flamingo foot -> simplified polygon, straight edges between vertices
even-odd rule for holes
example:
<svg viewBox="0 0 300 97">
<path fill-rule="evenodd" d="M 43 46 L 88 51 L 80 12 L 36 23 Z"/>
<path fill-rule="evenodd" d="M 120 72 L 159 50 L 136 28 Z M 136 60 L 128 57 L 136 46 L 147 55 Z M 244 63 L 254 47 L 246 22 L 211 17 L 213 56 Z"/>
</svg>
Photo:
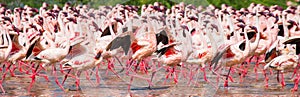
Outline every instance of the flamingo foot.
<svg viewBox="0 0 300 97">
<path fill-rule="evenodd" d="M 68 90 L 71 91 L 81 91 L 81 90 L 80 86 L 78 90 L 76 84 L 77 83 L 74 84 L 70 86 L 69 86 Z"/>
</svg>

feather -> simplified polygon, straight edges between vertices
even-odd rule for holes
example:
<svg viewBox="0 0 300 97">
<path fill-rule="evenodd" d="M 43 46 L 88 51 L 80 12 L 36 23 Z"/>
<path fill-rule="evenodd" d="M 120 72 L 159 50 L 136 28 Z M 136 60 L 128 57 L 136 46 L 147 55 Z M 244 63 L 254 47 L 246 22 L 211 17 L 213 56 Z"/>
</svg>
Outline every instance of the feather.
<svg viewBox="0 0 300 97">
<path fill-rule="evenodd" d="M 111 41 L 106 48 L 107 52 L 109 50 L 113 50 L 118 48 L 120 47 L 124 50 L 126 55 L 128 54 L 129 49 L 131 45 L 131 35 L 128 35 L 128 33 L 123 33 L 121 34 Z M 123 35 L 124 34 L 126 35 Z"/>
<path fill-rule="evenodd" d="M 212 60 L 211 62 L 211 66 L 213 66 L 215 68 L 217 65 L 219 61 L 223 56 L 230 48 L 230 45 L 225 46 L 222 50 L 221 48 L 221 51 L 216 53 L 216 54 Z"/>
<path fill-rule="evenodd" d="M 102 54 L 103 53 L 99 51 L 94 58 L 97 59 L 99 59 L 101 56 Z"/>
<path fill-rule="evenodd" d="M 291 37 L 283 42 L 283 44 L 295 44 L 300 43 L 300 37 L 298 36 L 299 37 L 295 36 L 297 37 Z"/>
<path fill-rule="evenodd" d="M 283 36 L 284 38 L 284 29 L 282 24 L 278 26 L 279 30 L 277 37 L 278 36 Z"/>
<path fill-rule="evenodd" d="M 37 42 L 36 40 L 32 45 L 31 44 L 28 50 L 27 49 L 26 57 L 24 58 L 28 59 L 28 58 L 32 53 L 35 46 Z"/>
<path fill-rule="evenodd" d="M 239 46 L 239 47 L 243 52 L 245 49 L 246 43 L 244 42 L 242 42 Z"/>
<path fill-rule="evenodd" d="M 169 43 L 169 41 L 168 43 L 169 39 L 165 30 L 160 31 L 162 32 L 156 34 L 157 44 L 157 45 L 161 42 L 165 45 Z"/>
<path fill-rule="evenodd" d="M 294 37 L 291 37 L 283 42 L 283 44 L 296 44 L 296 53 L 297 55 L 300 54 L 300 37 L 298 36 Z"/>
<path fill-rule="evenodd" d="M 108 35 L 111 35 L 111 33 L 109 29 L 109 26 L 107 26 L 103 32 L 102 31 L 101 37 Z M 115 27 L 116 26 L 112 25 L 112 29 L 115 29 Z"/>
<path fill-rule="evenodd" d="M 160 57 L 166 53 L 169 49 L 177 45 L 178 45 L 182 44 L 178 42 L 173 42 L 175 43 L 172 43 L 165 45 L 157 50 L 156 52 L 158 55 L 158 57 Z"/>
<path fill-rule="evenodd" d="M 36 60 L 43 60 L 41 58 L 35 57 L 33 58 Z"/>
</svg>

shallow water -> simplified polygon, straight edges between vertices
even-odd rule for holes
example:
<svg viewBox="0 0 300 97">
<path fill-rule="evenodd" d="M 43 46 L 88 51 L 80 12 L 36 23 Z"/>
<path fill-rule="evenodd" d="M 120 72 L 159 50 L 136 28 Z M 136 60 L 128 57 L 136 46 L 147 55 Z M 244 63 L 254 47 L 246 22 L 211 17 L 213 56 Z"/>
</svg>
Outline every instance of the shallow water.
<svg viewBox="0 0 300 97">
<path fill-rule="evenodd" d="M 273 75 L 269 75 L 269 88 L 264 88 L 264 77 L 261 72 L 258 72 L 258 80 L 255 79 L 255 74 L 252 69 L 249 69 L 249 72 L 243 80 L 243 82 L 240 82 L 238 73 L 232 73 L 233 78 L 235 82 L 229 82 L 229 87 L 223 87 L 223 80 L 220 80 L 220 82 L 216 82 L 217 76 L 212 74 L 207 70 L 207 75 L 209 82 L 205 82 L 203 78 L 203 73 L 201 72 L 195 75 L 192 84 L 188 84 L 188 79 L 183 76 L 188 76 L 188 73 L 181 73 L 179 76 L 179 83 L 175 84 L 172 79 L 166 81 L 164 85 L 166 71 L 162 69 L 158 72 L 156 74 L 153 81 L 154 85 L 149 90 L 147 81 L 141 79 L 135 78 L 133 81 L 133 85 L 129 93 L 127 84 L 131 78 L 122 73 L 118 74 L 122 77 L 122 80 L 118 78 L 112 73 L 110 72 L 106 75 L 106 68 L 99 69 L 101 78 L 100 84 L 96 84 L 96 79 L 94 75 L 91 76 L 91 82 L 86 79 L 83 73 L 80 78 L 80 83 L 81 91 L 71 91 L 71 89 L 74 89 L 73 83 L 75 82 L 74 78 L 68 78 L 64 85 L 65 92 L 60 89 L 56 84 L 53 77 L 52 72 L 42 72 L 49 76 L 50 82 L 48 82 L 42 77 L 37 77 L 37 80 L 30 92 L 26 91 L 32 79 L 24 77 L 28 75 L 20 75 L 17 77 L 7 77 L 3 84 L 6 91 L 6 93 L 0 96 L 109 96 L 107 97 L 116 96 L 134 96 L 138 97 L 143 96 L 167 96 L 165 97 L 174 96 L 191 96 L 195 97 L 199 96 L 210 97 L 220 96 L 233 97 L 246 97 L 253 96 L 258 97 L 262 96 L 273 97 L 273 96 L 280 97 L 284 97 L 299 96 L 300 92 L 293 92 L 289 91 L 294 87 L 294 82 L 290 79 L 291 73 L 285 73 L 285 79 L 286 85 L 283 89 L 278 81 L 277 83 L 275 71 Z M 58 77 L 60 82 L 62 82 L 64 76 L 58 72 L 59 76 Z M 145 75 L 144 77 L 150 77 Z M 217 87 L 212 86 L 216 85 Z"/>
</svg>

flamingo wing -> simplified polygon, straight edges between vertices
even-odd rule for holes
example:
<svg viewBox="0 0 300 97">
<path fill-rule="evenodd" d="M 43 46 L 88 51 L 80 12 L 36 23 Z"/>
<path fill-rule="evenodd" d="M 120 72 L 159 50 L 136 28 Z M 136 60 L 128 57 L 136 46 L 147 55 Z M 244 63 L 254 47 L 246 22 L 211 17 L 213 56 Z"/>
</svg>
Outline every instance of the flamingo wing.
<svg viewBox="0 0 300 97">
<path fill-rule="evenodd" d="M 159 55 L 157 56 L 160 57 L 166 53 L 167 53 L 168 50 L 177 45 L 179 45 L 179 43 L 172 43 L 164 46 L 160 49 L 155 52 Z"/>
<path fill-rule="evenodd" d="M 300 37 L 299 36 L 297 37 L 292 37 L 284 41 L 283 44 L 295 44 L 300 43 Z"/>
<path fill-rule="evenodd" d="M 219 53 L 218 51 L 214 57 L 211 62 L 211 66 L 215 66 L 213 67 L 215 68 L 219 61 L 226 52 L 228 52 L 229 49 L 230 51 L 230 45 L 225 46 L 223 49 L 221 49 Z"/>
<path fill-rule="evenodd" d="M 28 57 L 32 54 L 35 44 L 36 46 L 37 41 L 36 40 L 33 44 L 32 43 L 26 53 L 26 59 L 28 59 Z"/>
<path fill-rule="evenodd" d="M 116 49 L 120 47 L 124 50 L 126 55 L 128 54 L 129 49 L 131 45 L 131 36 L 130 35 L 127 35 L 123 36 L 119 36 L 112 40 L 112 42 L 107 46 L 106 50 L 112 50 Z"/>
<path fill-rule="evenodd" d="M 275 58 L 277 56 L 276 52 L 276 48 L 273 48 L 271 51 L 266 53 L 265 57 L 265 61 L 268 62 L 270 61 L 268 60 Z"/>
<path fill-rule="evenodd" d="M 160 42 L 163 43 L 164 45 L 168 44 L 169 39 L 165 30 L 163 30 L 161 31 L 159 32 L 161 33 L 157 33 L 156 36 L 157 42 L 157 46 Z"/>
<path fill-rule="evenodd" d="M 104 30 L 101 35 L 101 37 L 108 35 L 111 35 L 111 33 L 109 29 L 109 26 L 107 26 Z M 116 26 L 112 25 L 112 29 L 115 29 L 115 27 Z"/>
<path fill-rule="evenodd" d="M 296 53 L 297 55 L 300 54 L 300 37 L 299 36 L 297 37 L 293 37 L 283 42 L 283 44 L 296 44 Z"/>
</svg>

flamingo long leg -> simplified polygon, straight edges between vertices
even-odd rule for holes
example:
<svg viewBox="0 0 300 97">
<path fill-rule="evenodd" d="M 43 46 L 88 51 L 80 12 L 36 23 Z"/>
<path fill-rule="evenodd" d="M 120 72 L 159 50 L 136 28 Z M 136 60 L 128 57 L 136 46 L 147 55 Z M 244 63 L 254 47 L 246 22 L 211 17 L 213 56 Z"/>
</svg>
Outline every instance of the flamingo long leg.
<svg viewBox="0 0 300 97">
<path fill-rule="evenodd" d="M 226 77 L 226 79 L 224 83 L 224 87 L 228 87 L 228 80 L 230 72 L 232 68 L 233 67 L 230 67 L 228 73 Z"/>
<path fill-rule="evenodd" d="M 60 84 L 56 73 L 56 68 L 54 64 L 53 67 L 53 76 L 54 74 L 56 84 L 64 91 L 64 89 L 62 85 Z"/>
<path fill-rule="evenodd" d="M 86 78 L 93 86 L 97 86 L 90 80 L 90 76 L 88 72 L 89 71 L 85 71 Z"/>
<path fill-rule="evenodd" d="M 297 76 L 294 80 L 294 89 L 293 87 L 292 91 L 297 91 L 299 86 L 298 87 L 300 76 L 300 74 L 297 74 Z"/>
<path fill-rule="evenodd" d="M 265 77 L 265 88 L 269 87 L 268 86 L 268 81 L 269 79 L 267 75 L 266 70 L 263 70 L 263 73 Z"/>
<path fill-rule="evenodd" d="M 2 85 L 3 80 L 0 80 L 0 87 L 3 93 L 4 95 L 6 91 L 4 89 Z"/>
<path fill-rule="evenodd" d="M 63 81 L 62 82 L 62 86 L 66 80 L 72 69 L 69 69 L 67 73 L 64 77 Z"/>
<path fill-rule="evenodd" d="M 259 66 L 259 56 L 257 56 L 257 59 L 255 64 L 254 71 L 256 76 L 256 80 L 258 80 L 258 72 L 257 71 L 259 70 L 257 70 Z"/>
<path fill-rule="evenodd" d="M 118 73 L 119 73 L 123 72 L 125 68 L 124 67 L 122 63 L 121 62 L 118 57 L 114 57 L 119 63 L 120 64 L 122 68 Z"/>
<path fill-rule="evenodd" d="M 282 78 L 281 83 L 283 89 L 286 84 L 284 80 L 284 76 L 283 72 L 279 72 L 281 73 L 281 80 Z"/>
<path fill-rule="evenodd" d="M 32 75 L 30 77 L 32 80 L 29 86 L 28 91 L 30 91 L 32 87 L 32 86 L 35 82 L 35 79 L 37 74 L 37 70 L 39 67 L 39 65 L 36 65 L 38 66 L 34 69 L 32 69 Z M 31 67 L 34 67 L 34 63 L 33 66 Z"/>
</svg>

